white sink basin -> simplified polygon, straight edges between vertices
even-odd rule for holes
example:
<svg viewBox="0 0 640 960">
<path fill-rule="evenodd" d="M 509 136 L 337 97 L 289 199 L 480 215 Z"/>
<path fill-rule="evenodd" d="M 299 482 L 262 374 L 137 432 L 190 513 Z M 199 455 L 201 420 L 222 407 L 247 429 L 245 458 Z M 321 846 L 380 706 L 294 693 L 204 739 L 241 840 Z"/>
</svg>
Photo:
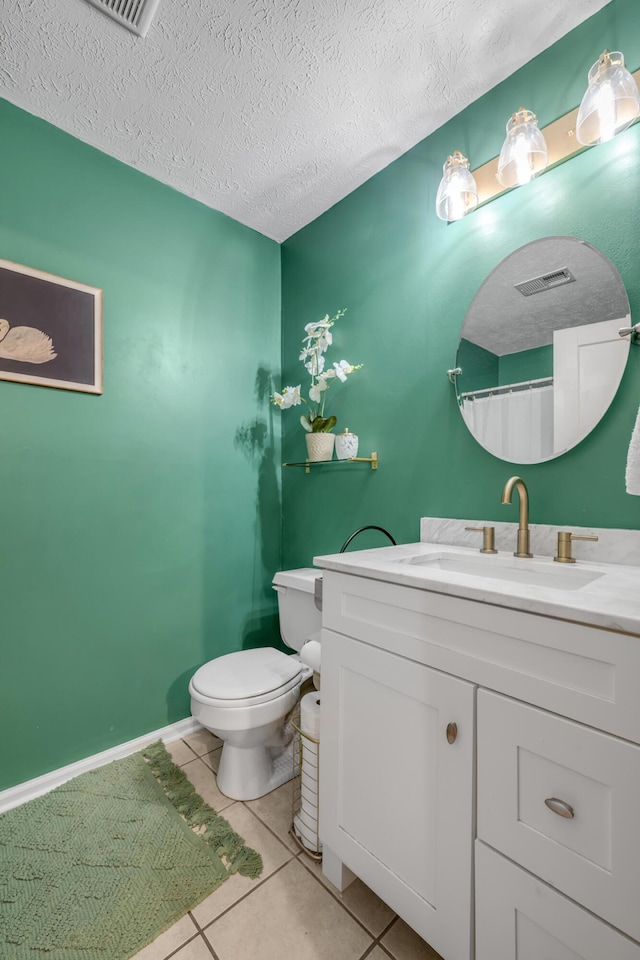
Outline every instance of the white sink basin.
<svg viewBox="0 0 640 960">
<path fill-rule="evenodd" d="M 598 571 L 582 569 L 548 560 L 541 560 L 491 555 L 467 556 L 455 553 L 440 552 L 436 554 L 421 554 L 400 559 L 400 563 L 423 566 L 435 571 L 441 571 L 468 576 L 502 580 L 560 590 L 578 590 L 605 575 Z"/>
</svg>

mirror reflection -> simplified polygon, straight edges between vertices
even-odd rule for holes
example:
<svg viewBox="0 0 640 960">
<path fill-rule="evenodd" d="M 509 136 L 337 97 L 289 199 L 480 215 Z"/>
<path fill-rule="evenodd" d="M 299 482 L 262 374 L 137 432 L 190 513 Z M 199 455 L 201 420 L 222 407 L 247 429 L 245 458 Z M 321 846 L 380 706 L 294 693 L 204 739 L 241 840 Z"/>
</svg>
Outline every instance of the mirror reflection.
<svg viewBox="0 0 640 960">
<path fill-rule="evenodd" d="M 629 303 L 624 285 L 614 265 L 596 247 L 572 237 L 559 236 L 541 239 L 525 245 L 506 257 L 483 283 L 465 316 L 455 363 L 462 371 L 456 378 L 457 399 L 465 423 L 476 440 L 495 457 L 515 463 L 538 463 L 560 456 L 585 438 L 604 415 L 617 391 L 628 356 L 629 340 L 619 337 L 619 328 L 630 325 Z"/>
</svg>

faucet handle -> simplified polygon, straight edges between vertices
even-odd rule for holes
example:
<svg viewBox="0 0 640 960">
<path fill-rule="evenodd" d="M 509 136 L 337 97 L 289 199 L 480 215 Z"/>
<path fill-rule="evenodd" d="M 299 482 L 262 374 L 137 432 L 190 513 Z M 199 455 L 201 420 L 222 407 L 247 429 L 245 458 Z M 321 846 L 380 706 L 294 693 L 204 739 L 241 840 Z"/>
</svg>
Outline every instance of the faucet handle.
<svg viewBox="0 0 640 960">
<path fill-rule="evenodd" d="M 478 532 L 483 534 L 483 544 L 480 550 L 481 553 L 490 554 L 495 554 L 498 552 L 495 548 L 495 526 L 484 526 L 482 527 L 465 527 L 465 530 L 471 532 Z"/>
<path fill-rule="evenodd" d="M 558 531 L 557 554 L 553 561 L 567 563 L 575 563 L 576 561 L 572 554 L 571 544 L 573 540 L 594 541 L 598 541 L 598 536 L 592 536 L 576 535 L 567 531 Z"/>
</svg>

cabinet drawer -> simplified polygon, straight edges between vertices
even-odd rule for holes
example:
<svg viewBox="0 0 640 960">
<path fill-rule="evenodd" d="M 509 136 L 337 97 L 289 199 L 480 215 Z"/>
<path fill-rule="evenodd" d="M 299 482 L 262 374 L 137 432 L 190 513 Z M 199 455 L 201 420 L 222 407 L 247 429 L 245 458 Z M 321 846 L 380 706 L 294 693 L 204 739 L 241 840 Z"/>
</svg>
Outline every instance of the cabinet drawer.
<svg viewBox="0 0 640 960">
<path fill-rule="evenodd" d="M 476 843 L 476 960 L 583 960 L 640 960 L 640 946 L 567 899 L 554 890 L 479 842 Z"/>
<path fill-rule="evenodd" d="M 640 884 L 640 838 L 638 802 L 640 795 L 640 747 L 530 706 L 481 689 L 478 695 L 478 787 L 477 836 L 635 939 L 640 939 L 640 912 L 637 907 Z"/>
</svg>

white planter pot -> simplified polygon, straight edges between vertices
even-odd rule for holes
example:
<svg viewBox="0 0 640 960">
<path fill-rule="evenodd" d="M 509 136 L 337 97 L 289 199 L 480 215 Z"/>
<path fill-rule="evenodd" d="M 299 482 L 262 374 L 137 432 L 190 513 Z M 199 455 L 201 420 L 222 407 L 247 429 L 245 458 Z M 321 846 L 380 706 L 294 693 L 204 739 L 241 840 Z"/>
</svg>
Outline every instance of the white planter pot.
<svg viewBox="0 0 640 960">
<path fill-rule="evenodd" d="M 314 462 L 332 460 L 335 439 L 335 435 L 331 433 L 305 433 L 309 460 Z"/>
</svg>

